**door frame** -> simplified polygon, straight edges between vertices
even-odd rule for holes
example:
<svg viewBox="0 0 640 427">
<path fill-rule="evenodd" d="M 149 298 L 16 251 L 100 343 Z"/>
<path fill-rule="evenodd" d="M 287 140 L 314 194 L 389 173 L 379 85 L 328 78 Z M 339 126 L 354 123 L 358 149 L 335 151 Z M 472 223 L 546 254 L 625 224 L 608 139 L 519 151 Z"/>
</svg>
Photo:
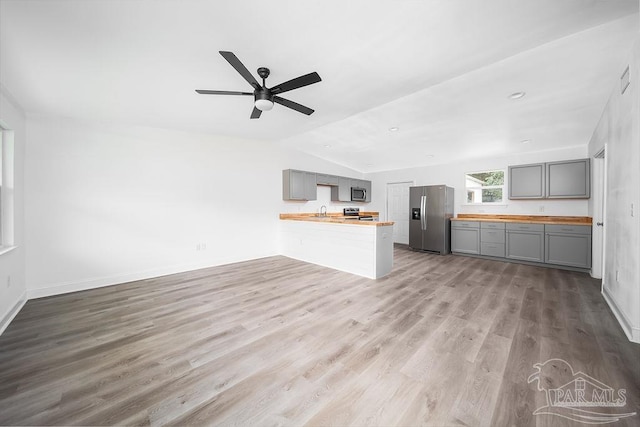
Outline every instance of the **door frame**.
<svg viewBox="0 0 640 427">
<path fill-rule="evenodd" d="M 386 183 L 385 198 L 385 210 L 386 220 L 390 220 L 389 215 L 389 185 L 406 184 L 410 187 L 415 186 L 415 180 L 407 181 L 402 180 L 404 181 L 400 181 L 388 182 Z M 407 206 L 407 215 L 409 218 L 410 214 L 410 206 Z"/>
<path fill-rule="evenodd" d="M 606 274 L 606 259 L 605 255 L 606 249 L 606 241 L 607 223 L 606 219 L 607 203 L 607 163 L 606 159 L 607 143 L 593 155 L 594 166 L 592 169 L 594 173 L 592 177 L 595 185 L 593 185 L 593 215 L 595 222 L 591 225 L 594 232 L 597 230 L 597 222 L 603 222 L 602 233 L 597 233 L 598 238 L 593 240 L 592 253 L 592 263 L 591 276 L 601 280 L 602 290 L 604 289 Z M 601 208 L 601 218 L 597 218 L 597 214 Z"/>
</svg>

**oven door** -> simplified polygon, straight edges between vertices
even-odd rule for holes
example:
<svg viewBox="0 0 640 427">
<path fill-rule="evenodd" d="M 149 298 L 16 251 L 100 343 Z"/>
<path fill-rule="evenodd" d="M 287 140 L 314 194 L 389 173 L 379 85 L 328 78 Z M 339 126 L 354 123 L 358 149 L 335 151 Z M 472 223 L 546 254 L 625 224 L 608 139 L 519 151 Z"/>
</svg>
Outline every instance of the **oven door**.
<svg viewBox="0 0 640 427">
<path fill-rule="evenodd" d="M 363 188 L 353 187 L 351 189 L 351 201 L 365 201 L 366 199 L 366 189 Z"/>
</svg>

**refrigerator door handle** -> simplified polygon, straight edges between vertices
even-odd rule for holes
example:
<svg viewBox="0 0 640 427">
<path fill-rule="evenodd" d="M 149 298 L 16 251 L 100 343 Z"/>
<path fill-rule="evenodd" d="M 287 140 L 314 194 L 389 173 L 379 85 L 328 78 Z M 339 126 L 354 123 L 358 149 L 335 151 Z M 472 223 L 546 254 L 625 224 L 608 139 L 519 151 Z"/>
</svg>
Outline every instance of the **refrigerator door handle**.
<svg viewBox="0 0 640 427">
<path fill-rule="evenodd" d="M 424 197 L 424 206 L 423 210 L 424 214 L 423 213 L 424 222 L 424 226 L 423 230 L 427 230 L 427 204 L 428 202 L 426 194 Z"/>
<path fill-rule="evenodd" d="M 421 228 L 422 230 L 426 230 L 426 196 L 424 195 L 422 196 L 421 197 L 421 203 L 420 207 L 421 211 Z"/>
</svg>

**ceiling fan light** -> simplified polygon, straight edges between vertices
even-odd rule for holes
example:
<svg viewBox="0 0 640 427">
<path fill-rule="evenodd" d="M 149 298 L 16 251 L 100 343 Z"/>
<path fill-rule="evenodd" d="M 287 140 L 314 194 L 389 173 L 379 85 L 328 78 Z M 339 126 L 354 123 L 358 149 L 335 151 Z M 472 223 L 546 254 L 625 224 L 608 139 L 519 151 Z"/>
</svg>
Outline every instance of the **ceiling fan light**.
<svg viewBox="0 0 640 427">
<path fill-rule="evenodd" d="M 267 99 L 257 99 L 255 102 L 255 107 L 260 110 L 263 111 L 268 111 L 272 109 L 274 105 L 275 104 L 271 101 Z"/>
</svg>

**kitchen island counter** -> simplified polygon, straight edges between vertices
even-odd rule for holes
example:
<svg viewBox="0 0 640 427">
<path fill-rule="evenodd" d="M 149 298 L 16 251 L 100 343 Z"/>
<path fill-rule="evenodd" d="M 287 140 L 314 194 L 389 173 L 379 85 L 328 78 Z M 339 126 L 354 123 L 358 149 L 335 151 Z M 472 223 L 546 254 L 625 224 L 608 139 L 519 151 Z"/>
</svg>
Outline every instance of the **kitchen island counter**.
<svg viewBox="0 0 640 427">
<path fill-rule="evenodd" d="M 281 220 L 304 221 L 313 222 L 330 223 L 373 226 L 392 226 L 395 222 L 385 221 L 361 221 L 353 217 L 349 217 L 338 214 L 328 214 L 324 216 L 321 216 L 317 214 L 299 213 L 290 214 L 290 213 L 279 214 Z M 374 216 L 378 216 L 377 212 L 369 213 L 365 212 L 360 214 L 360 216 L 365 216 L 375 214 Z"/>
<path fill-rule="evenodd" d="M 377 279 L 385 276 L 391 272 L 393 265 L 393 222 L 363 221 L 346 219 L 340 215 L 329 215 L 325 217 L 317 217 L 313 214 L 280 214 L 280 253 L 285 256 L 373 279 Z"/>
</svg>

